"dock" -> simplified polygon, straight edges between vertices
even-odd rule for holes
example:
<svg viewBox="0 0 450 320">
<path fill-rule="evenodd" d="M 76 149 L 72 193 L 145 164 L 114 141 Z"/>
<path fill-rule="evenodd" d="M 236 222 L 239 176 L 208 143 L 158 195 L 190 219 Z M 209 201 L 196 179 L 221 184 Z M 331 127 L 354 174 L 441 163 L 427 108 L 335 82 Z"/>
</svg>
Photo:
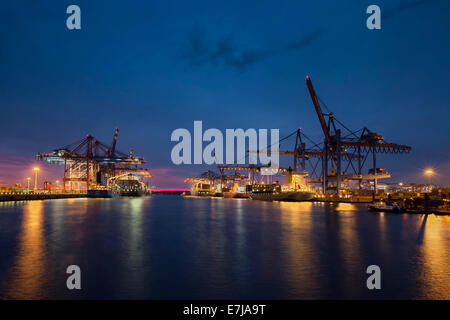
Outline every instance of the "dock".
<svg viewBox="0 0 450 320">
<path fill-rule="evenodd" d="M 0 202 L 11 201 L 18 201 L 39 200 L 57 199 L 76 198 L 83 198 L 87 197 L 87 193 L 78 192 L 76 193 L 0 193 Z"/>
</svg>

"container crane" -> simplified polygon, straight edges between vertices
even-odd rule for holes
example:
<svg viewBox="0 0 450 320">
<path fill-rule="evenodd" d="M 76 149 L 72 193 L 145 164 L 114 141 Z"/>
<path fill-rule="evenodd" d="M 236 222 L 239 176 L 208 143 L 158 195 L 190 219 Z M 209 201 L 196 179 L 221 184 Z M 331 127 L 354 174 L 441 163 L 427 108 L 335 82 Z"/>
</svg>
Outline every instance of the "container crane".
<svg viewBox="0 0 450 320">
<path fill-rule="evenodd" d="M 83 139 L 62 147 L 58 148 L 51 152 L 47 153 L 39 153 L 35 156 L 37 160 L 44 161 L 55 164 L 64 164 L 63 190 L 66 191 L 66 184 L 69 183 L 71 190 L 74 182 L 80 188 L 80 183 L 85 183 L 87 190 L 101 185 L 106 186 L 106 182 L 108 178 L 116 176 L 116 172 L 121 175 L 124 172 L 145 172 L 145 176 L 151 176 L 150 170 L 140 167 L 147 162 L 141 157 L 135 157 L 116 150 L 116 146 L 118 135 L 118 128 L 116 128 L 113 138 L 113 144 L 109 146 L 103 143 L 89 134 Z"/>
<path fill-rule="evenodd" d="M 384 137 L 372 131 L 366 127 L 356 131 L 349 130 L 343 123 L 336 119 L 332 112 L 327 114 L 322 111 L 318 97 L 309 76 L 306 76 L 306 83 L 315 109 L 324 135 L 322 162 L 322 172 L 321 179 L 323 194 L 327 192 L 329 182 L 336 182 L 335 192 L 339 194 L 342 181 L 349 180 L 358 180 L 361 187 L 361 180 L 373 180 L 374 185 L 373 196 L 375 198 L 377 190 L 377 179 L 391 177 L 386 170 L 380 170 L 377 166 L 376 157 L 377 153 L 407 153 L 411 150 L 411 146 L 385 142 Z M 372 167 L 368 174 L 363 174 L 362 170 L 365 163 L 370 154 L 372 155 Z M 343 159 L 348 160 L 347 166 L 342 170 Z M 344 130 L 346 133 L 345 137 L 343 134 Z M 348 173 L 348 170 L 353 171 Z"/>
</svg>

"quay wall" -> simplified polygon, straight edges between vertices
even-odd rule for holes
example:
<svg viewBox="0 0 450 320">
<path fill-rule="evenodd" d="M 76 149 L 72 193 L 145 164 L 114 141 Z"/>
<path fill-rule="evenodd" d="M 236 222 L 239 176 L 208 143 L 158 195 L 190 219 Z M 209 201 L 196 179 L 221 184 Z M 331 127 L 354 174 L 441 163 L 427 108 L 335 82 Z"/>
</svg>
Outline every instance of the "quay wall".
<svg viewBox="0 0 450 320">
<path fill-rule="evenodd" d="M 9 201 L 17 201 L 38 200 L 55 199 L 76 198 L 82 198 L 87 197 L 87 193 L 30 193 L 26 194 L 16 193 L 0 193 L 0 202 Z"/>
</svg>

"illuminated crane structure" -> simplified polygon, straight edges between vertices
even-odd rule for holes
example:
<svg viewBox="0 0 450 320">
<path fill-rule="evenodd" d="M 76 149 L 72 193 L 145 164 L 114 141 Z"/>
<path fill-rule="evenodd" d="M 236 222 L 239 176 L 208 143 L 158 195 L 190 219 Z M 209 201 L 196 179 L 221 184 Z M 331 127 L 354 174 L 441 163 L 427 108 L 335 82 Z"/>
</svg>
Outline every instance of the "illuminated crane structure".
<svg viewBox="0 0 450 320">
<path fill-rule="evenodd" d="M 316 93 L 309 76 L 306 76 L 306 83 L 324 135 L 324 143 L 316 143 L 309 138 L 299 129 L 280 140 L 280 142 L 296 133 L 296 139 L 294 151 L 277 151 L 278 154 L 294 155 L 294 170 L 309 171 L 309 183 L 320 183 L 323 193 L 330 193 L 339 194 L 342 188 L 341 184 L 350 180 L 358 181 L 360 189 L 362 180 L 373 180 L 373 194 L 375 198 L 377 187 L 378 179 L 391 177 L 385 168 L 377 168 L 377 153 L 392 154 L 408 153 L 412 148 L 409 146 L 386 142 L 382 136 L 365 127 L 356 131 L 352 131 L 336 118 L 332 112 L 323 113 Z M 306 148 L 305 137 L 314 145 L 310 148 Z M 250 152 L 273 153 L 269 150 L 249 151 Z M 363 169 L 370 165 L 368 173 L 363 173 Z M 371 163 L 369 158 L 373 159 Z"/>
<path fill-rule="evenodd" d="M 396 154 L 407 153 L 411 150 L 410 146 L 386 142 L 382 136 L 365 127 L 356 131 L 352 131 L 341 122 L 337 120 L 332 112 L 327 114 L 322 112 L 318 97 L 315 91 L 309 76 L 306 76 L 306 83 L 316 111 L 325 138 L 322 147 L 322 152 L 321 159 L 322 165 L 321 180 L 323 193 L 326 193 L 330 183 L 334 184 L 331 190 L 339 194 L 342 181 L 355 180 L 359 181 L 359 187 L 362 180 L 373 180 L 374 190 L 373 194 L 375 197 L 377 190 L 377 180 L 381 178 L 389 178 L 390 174 L 383 168 L 377 168 L 377 153 L 392 154 Z M 373 159 L 367 174 L 362 171 L 369 157 Z"/>
<path fill-rule="evenodd" d="M 80 183 L 84 183 L 87 190 L 99 188 L 112 188 L 108 184 L 109 181 L 115 181 L 114 177 L 122 175 L 127 172 L 132 172 L 143 177 L 151 177 L 150 170 L 140 167 L 147 162 L 143 158 L 133 156 L 132 150 L 127 154 L 116 150 L 116 146 L 118 135 L 118 129 L 116 128 L 111 146 L 106 145 L 88 134 L 84 139 L 57 149 L 49 153 L 39 153 L 36 157 L 37 160 L 46 161 L 50 163 L 64 165 L 63 188 L 65 192 L 68 184 L 70 190 L 82 190 Z"/>
<path fill-rule="evenodd" d="M 204 172 L 197 177 L 190 178 L 186 178 L 184 181 L 185 183 L 192 182 L 200 182 L 204 183 L 211 182 L 215 183 L 214 182 L 221 179 L 220 175 L 210 170 Z"/>
</svg>

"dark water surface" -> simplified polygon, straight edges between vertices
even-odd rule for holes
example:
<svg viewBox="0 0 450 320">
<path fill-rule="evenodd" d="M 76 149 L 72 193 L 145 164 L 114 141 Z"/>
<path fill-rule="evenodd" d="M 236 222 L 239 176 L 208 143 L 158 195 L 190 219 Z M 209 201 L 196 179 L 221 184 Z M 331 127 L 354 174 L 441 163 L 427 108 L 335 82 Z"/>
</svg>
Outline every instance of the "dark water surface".
<svg viewBox="0 0 450 320">
<path fill-rule="evenodd" d="M 70 199 L 8 203 L 0 203 L 0 298 L 51 299 L 95 298 L 106 299 L 278 299 L 353 298 L 450 299 L 450 216 L 368 213 L 365 205 L 342 204 L 263 202 L 249 200 L 184 198 L 177 196 L 153 196 L 147 198 L 87 199 Z M 69 291 L 66 287 L 66 267 L 72 264 L 80 265 L 82 274 L 82 291 Z M 366 286 L 366 267 L 372 264 L 380 265 L 382 290 L 369 291 Z"/>
</svg>

